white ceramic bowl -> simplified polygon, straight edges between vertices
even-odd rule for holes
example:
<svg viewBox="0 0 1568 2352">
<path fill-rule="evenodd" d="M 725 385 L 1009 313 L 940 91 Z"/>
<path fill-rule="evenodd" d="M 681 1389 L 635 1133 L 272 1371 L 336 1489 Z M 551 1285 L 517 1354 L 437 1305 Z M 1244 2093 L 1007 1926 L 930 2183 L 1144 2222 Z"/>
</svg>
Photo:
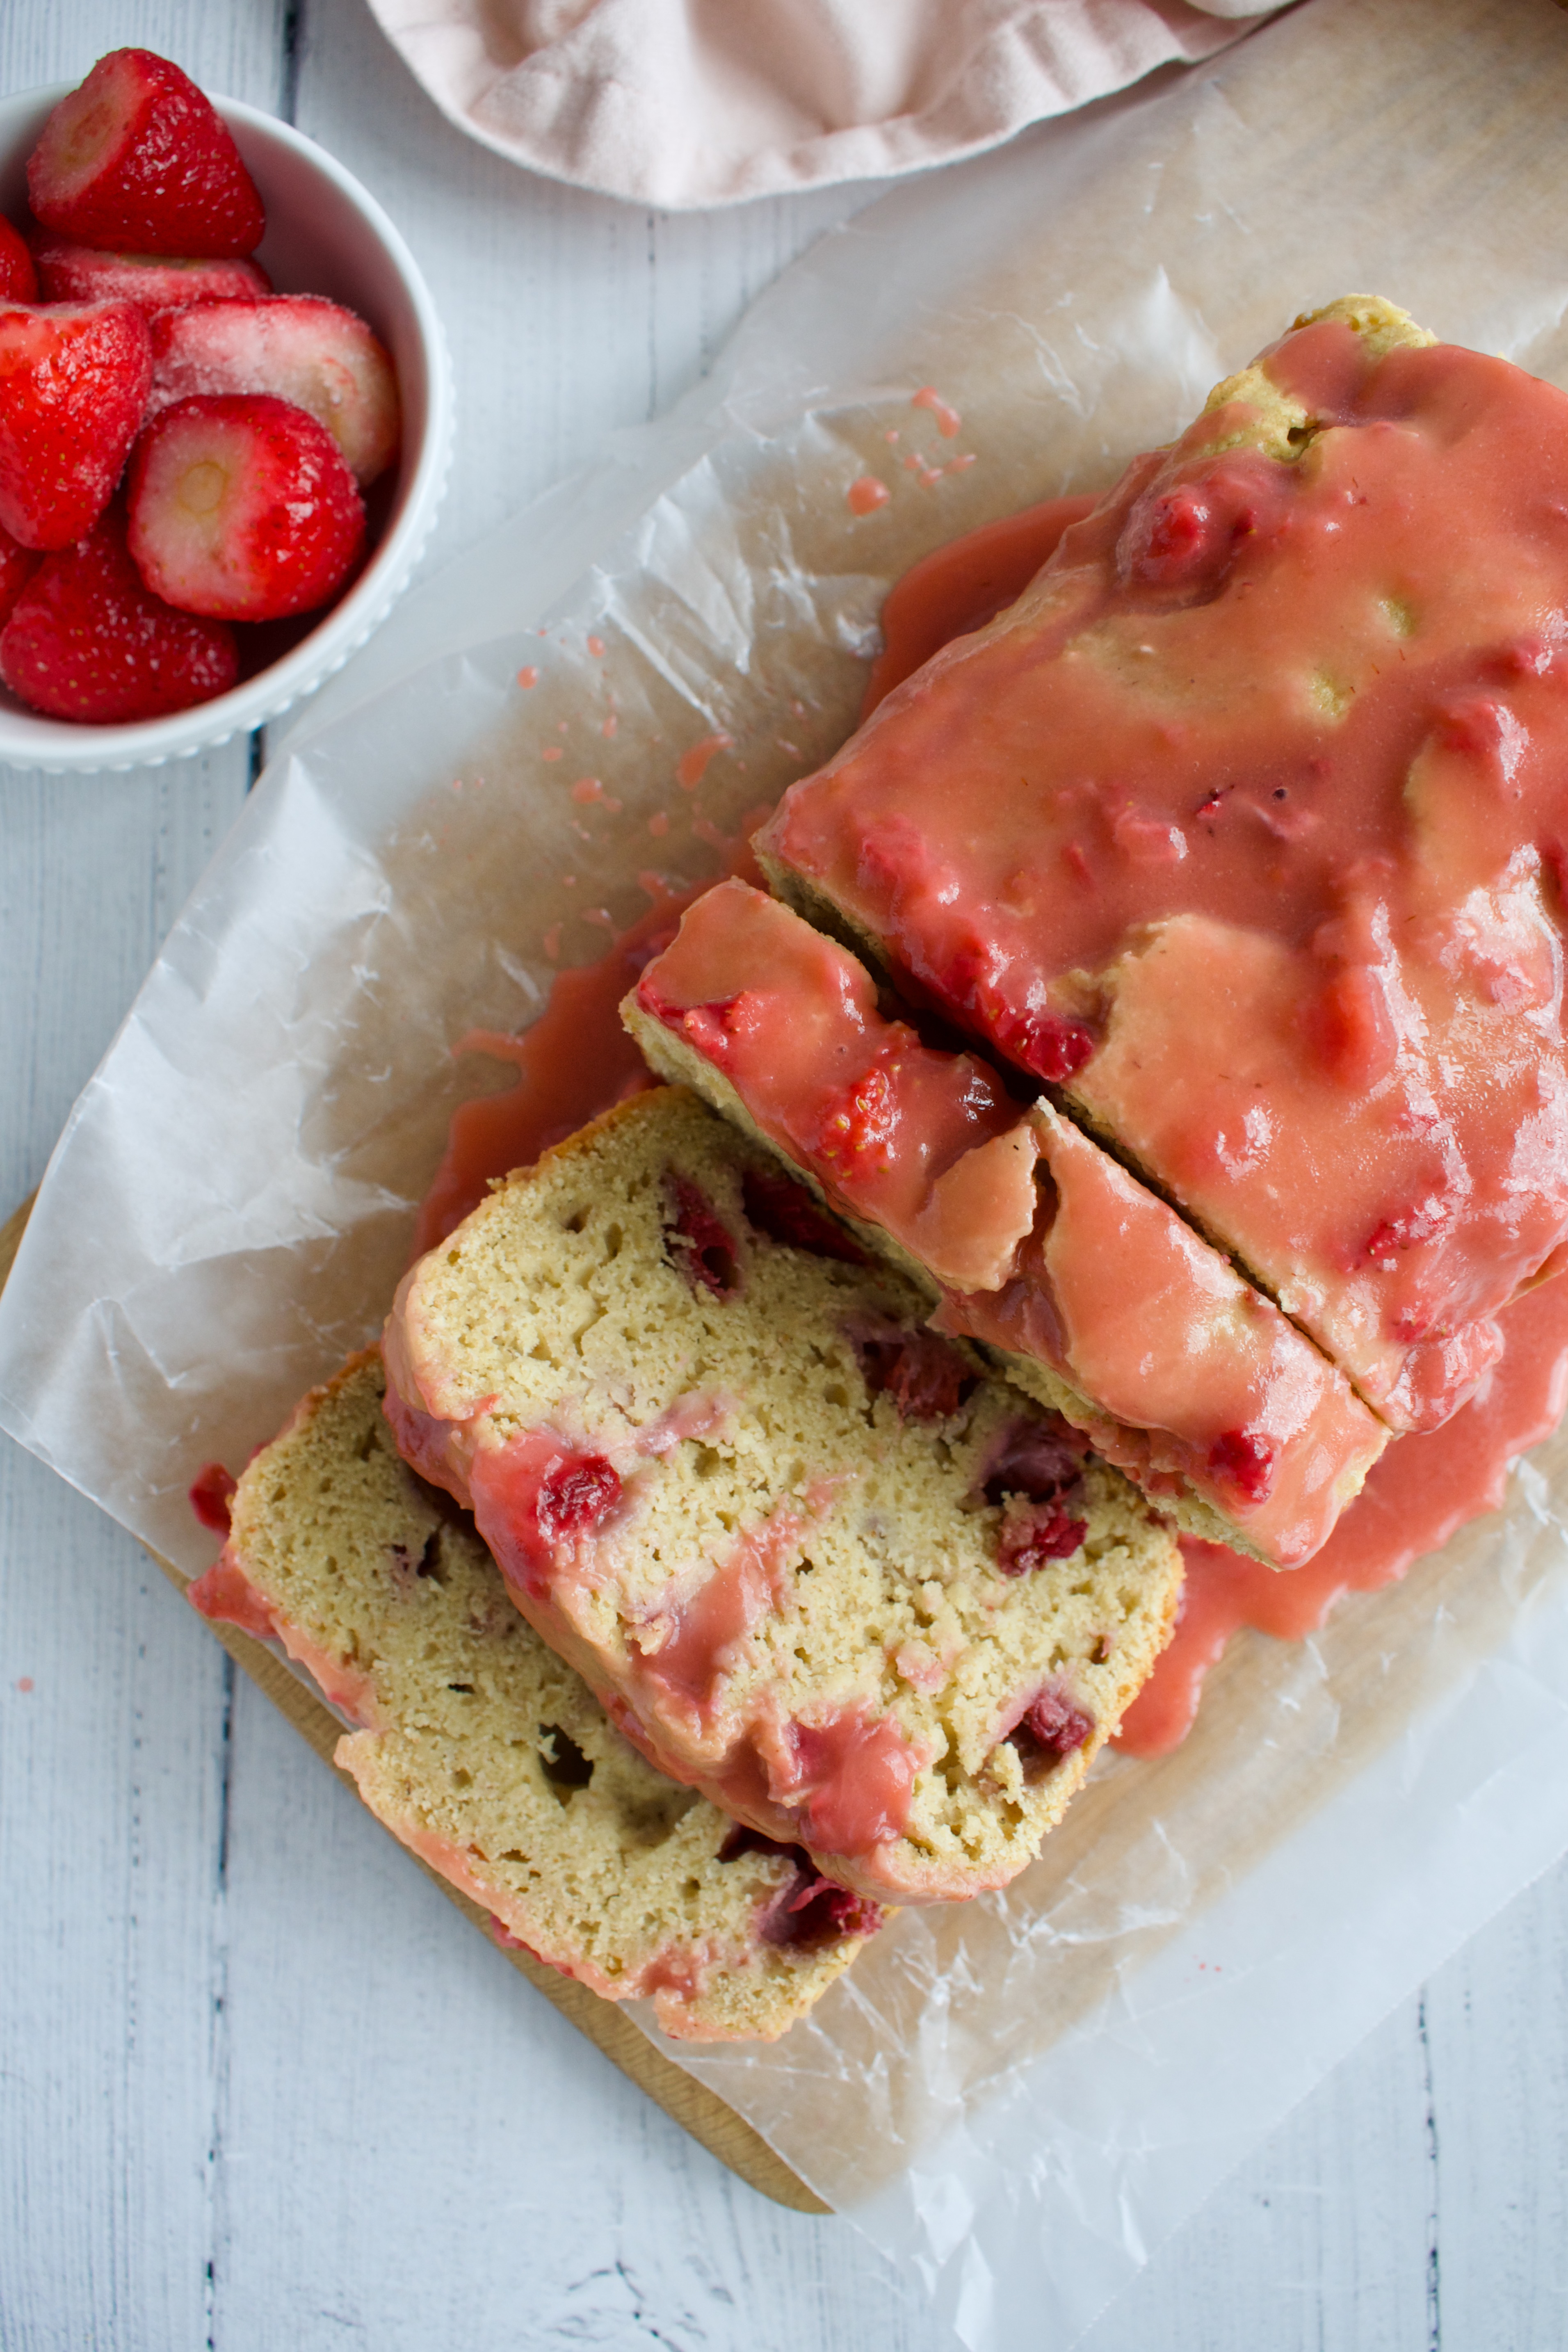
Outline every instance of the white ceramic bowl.
<svg viewBox="0 0 1568 2352">
<path fill-rule="evenodd" d="M 257 257 L 280 292 L 311 291 L 328 296 L 363 316 L 393 353 L 404 412 L 402 453 L 384 524 L 370 562 L 354 585 L 289 652 L 222 697 L 165 719 L 117 725 L 75 725 L 33 714 L 0 687 L 0 761 L 52 772 L 121 769 L 162 762 L 220 742 L 275 717 L 342 666 L 379 625 L 405 584 L 427 539 L 444 490 L 450 452 L 452 402 L 450 365 L 435 303 L 408 247 L 381 206 L 341 164 L 294 129 L 238 101 L 214 98 L 267 206 L 268 230 Z M 26 160 L 51 110 L 73 85 L 63 84 L 0 99 L 0 210 L 25 218 Z M 371 492 L 373 511 L 385 492 L 379 484 Z"/>
</svg>

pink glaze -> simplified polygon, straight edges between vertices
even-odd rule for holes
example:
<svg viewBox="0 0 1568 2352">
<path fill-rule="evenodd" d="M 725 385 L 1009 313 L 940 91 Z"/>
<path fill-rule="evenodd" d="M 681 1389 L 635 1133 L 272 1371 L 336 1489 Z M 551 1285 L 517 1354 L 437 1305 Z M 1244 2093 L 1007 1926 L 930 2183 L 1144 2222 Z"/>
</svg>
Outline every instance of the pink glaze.
<svg viewBox="0 0 1568 2352">
<path fill-rule="evenodd" d="M 795 1719 L 757 1728 L 754 1738 L 763 1761 L 771 1801 L 795 1822 L 802 1840 L 817 1853 L 860 1862 L 874 1858 L 879 1847 L 901 1836 L 907 1825 L 913 1781 L 931 1760 L 931 1749 L 910 1743 L 893 1716 L 873 1717 L 862 1703 L 828 1709 L 812 1725 Z"/>
<path fill-rule="evenodd" d="M 220 1560 L 185 1588 L 185 1599 L 210 1622 L 228 1622 L 257 1638 L 279 1640 L 289 1657 L 304 1667 L 330 1704 L 361 1726 L 374 1725 L 374 1686 L 370 1674 L 346 1664 L 302 1633 L 253 1585 L 237 1559 L 226 1550 Z"/>
<path fill-rule="evenodd" d="M 1331 1365 L 1209 1245 L 1071 1124 L 1042 1105 L 1034 1111 L 1055 1196 L 1054 1211 L 1025 1251 L 1017 1279 L 994 1295 L 946 1299 L 936 1320 L 946 1328 L 1046 1361 L 1099 1411 L 1081 1421 L 1099 1449 L 1156 1496 L 1181 1479 L 1231 1519 L 1275 1567 L 1297 1569 L 1319 1549 L 1386 1442 L 1386 1433 Z"/>
<path fill-rule="evenodd" d="M 1277 1565 L 1294 1567 L 1318 1549 L 1386 1435 L 1334 1368 L 1210 1245 L 1079 1131 L 1044 1106 L 1026 1113 L 973 1057 L 923 1046 L 909 1025 L 884 1020 L 865 968 L 783 906 L 732 880 L 716 887 L 687 911 L 675 941 L 646 968 L 633 1001 L 712 1063 L 763 1132 L 848 1213 L 880 1224 L 946 1287 L 936 1327 L 1035 1357 L 1087 1401 L 1082 1422 L 1102 1451 L 1158 1495 L 1184 1481 L 1237 1524 Z M 1043 1207 L 1036 1171 L 1049 1173 Z"/>
<path fill-rule="evenodd" d="M 1400 1578 L 1415 1560 L 1438 1548 L 1463 1525 L 1502 1503 L 1509 1463 L 1555 1428 L 1568 1393 L 1568 1285 L 1554 1283 L 1527 1293 L 1501 1311 L 1505 1351 L 1473 1395 L 1441 1431 L 1405 1438 L 1376 1463 L 1363 1491 L 1310 1566 L 1283 1580 L 1219 1547 L 1183 1540 L 1187 1580 L 1176 1634 L 1125 1717 L 1117 1743 L 1139 1757 L 1163 1754 L 1181 1742 L 1195 1717 L 1205 1676 L 1238 1627 L 1247 1624 L 1282 1639 L 1299 1639 L 1321 1626 L 1336 1601 L 1348 1591 L 1372 1591 Z"/>
<path fill-rule="evenodd" d="M 686 791 L 694 791 L 701 782 L 714 758 L 732 746 L 732 738 L 721 730 L 708 736 L 689 749 L 678 761 L 676 770 L 678 782 Z"/>
<path fill-rule="evenodd" d="M 1083 496 L 1054 499 L 980 528 L 931 551 L 900 578 L 889 593 L 880 615 L 883 649 L 871 667 L 860 715 L 862 723 L 889 694 L 944 646 L 984 626 L 1016 600 L 1052 554 L 1066 530 L 1092 511 L 1096 499 Z"/>
<path fill-rule="evenodd" d="M 890 493 L 886 484 L 878 477 L 868 475 L 857 478 L 850 486 L 846 495 L 847 506 L 857 517 L 864 517 L 889 503 Z"/>
<path fill-rule="evenodd" d="M 255 1588 L 237 1562 L 226 1552 L 216 1563 L 185 1588 L 185 1597 L 192 1606 L 211 1622 L 226 1622 L 258 1639 L 277 1638 L 278 1626 L 271 1606 Z"/>
<path fill-rule="evenodd" d="M 962 418 L 958 411 L 941 398 L 932 386 L 921 387 L 912 397 L 910 405 L 931 412 L 936 421 L 939 432 L 945 438 L 955 438 L 961 427 Z"/>
<path fill-rule="evenodd" d="M 790 792 L 759 845 L 879 940 L 908 982 L 1037 1077 L 1059 1084 L 1127 1138 L 1160 1184 L 1266 1279 L 1397 1428 L 1436 1426 L 1482 1373 L 1496 1344 L 1488 1320 L 1568 1237 L 1568 1103 L 1558 892 L 1567 846 L 1559 791 L 1568 735 L 1568 397 L 1500 362 L 1450 347 L 1397 350 L 1372 362 L 1347 327 L 1326 322 L 1287 336 L 1264 364 L 1327 425 L 1294 464 L 1224 444 L 1248 421 L 1235 406 L 1208 413 L 1171 450 L 1139 458 L 1004 618 L 947 647 L 890 696 L 833 762 Z"/>
<path fill-rule="evenodd" d="M 685 1039 L 735 1086 L 749 1113 L 772 1141 L 821 1177 L 841 1204 L 880 1223 L 943 1274 L 973 1286 L 977 1276 L 1001 1281 L 1034 1218 L 1033 1144 L 1022 1108 L 973 1057 L 929 1052 L 906 1024 L 888 1022 L 878 1013 L 874 982 L 863 966 L 784 907 L 736 879 L 710 890 L 684 918 L 675 940 L 648 965 L 635 992 L 637 1008 Z M 941 1191 L 941 1181 L 980 1147 L 1012 1134 L 1013 1143 Z"/>
<path fill-rule="evenodd" d="M 632 1633 L 638 1658 L 628 1675 L 628 1694 L 642 1721 L 676 1738 L 689 1762 L 697 1762 L 704 1749 L 710 1749 L 729 1677 L 746 1664 L 748 1641 L 757 1627 L 784 1606 L 790 1591 L 789 1565 L 809 1522 L 808 1515 L 780 1505 L 761 1527 L 742 1532 L 727 1554 L 684 1599 L 668 1606 Z"/>
</svg>

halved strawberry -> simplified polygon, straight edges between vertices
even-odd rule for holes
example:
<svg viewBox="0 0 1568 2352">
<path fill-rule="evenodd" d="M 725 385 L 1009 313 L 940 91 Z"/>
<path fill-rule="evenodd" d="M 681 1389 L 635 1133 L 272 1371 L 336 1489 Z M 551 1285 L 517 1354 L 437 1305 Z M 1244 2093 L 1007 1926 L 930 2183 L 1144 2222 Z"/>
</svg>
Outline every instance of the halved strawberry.
<svg viewBox="0 0 1568 2352">
<path fill-rule="evenodd" d="M 235 684 L 238 667 L 234 633 L 226 624 L 175 612 L 146 590 L 127 551 L 124 516 L 116 505 L 79 545 L 45 557 L 0 634 L 0 679 L 29 707 L 56 718 L 101 724 L 156 719 L 212 698 Z"/>
<path fill-rule="evenodd" d="M 144 410 L 152 375 L 147 323 L 140 311 L 125 302 L 69 308 L 0 307 L 0 524 L 26 547 L 52 551 L 78 541 L 91 528 L 115 487 Z"/>
<path fill-rule="evenodd" d="M 38 281 L 33 257 L 23 236 L 9 219 L 0 215 L 0 299 L 32 304 L 38 297 Z"/>
<path fill-rule="evenodd" d="M 352 474 L 325 428 L 302 410 L 268 395 L 193 398 L 167 410 L 150 425 L 134 451 L 128 483 L 131 550 L 149 587 L 182 610 L 237 620 L 267 620 L 314 608 L 342 586 L 362 549 L 365 526 L 363 507 Z"/>
<path fill-rule="evenodd" d="M 248 259 L 176 258 L 156 255 L 109 253 L 51 236 L 35 238 L 31 253 L 46 300 L 53 302 L 129 301 L 146 313 L 188 305 L 237 300 L 253 301 L 270 293 L 270 280 L 258 264 Z"/>
<path fill-rule="evenodd" d="M 4 625 L 41 559 L 36 551 L 24 548 L 7 532 L 0 528 L 0 626 Z"/>
<path fill-rule="evenodd" d="M 26 167 L 31 210 L 43 225 L 73 240 L 108 251 L 210 257 L 248 255 L 261 240 L 266 225 L 261 201 L 228 131 L 203 93 L 179 67 L 148 50 L 127 47 L 109 53 L 52 112 Z"/>
<path fill-rule="evenodd" d="M 153 323 L 153 380 L 149 415 L 181 399 L 204 394 L 268 393 L 305 409 L 328 428 L 362 486 L 373 481 L 395 457 L 399 442 L 400 416 L 397 386 L 389 355 L 367 325 L 352 311 L 315 295 L 284 295 L 263 300 L 168 312 Z"/>
</svg>

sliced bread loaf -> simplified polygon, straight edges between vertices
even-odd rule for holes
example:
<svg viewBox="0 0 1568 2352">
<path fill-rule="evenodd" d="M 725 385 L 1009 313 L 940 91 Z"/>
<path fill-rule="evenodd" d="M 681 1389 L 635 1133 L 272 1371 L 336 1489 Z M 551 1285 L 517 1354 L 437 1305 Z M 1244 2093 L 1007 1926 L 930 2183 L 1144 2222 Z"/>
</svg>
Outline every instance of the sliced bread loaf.
<svg viewBox="0 0 1568 2352">
<path fill-rule="evenodd" d="M 874 1899 L 950 1901 L 1005 1882 L 1031 1858 L 1169 1638 L 1182 1576 L 1176 1544 L 1140 1496 L 1062 1423 L 984 1371 L 973 1349 L 925 1332 L 923 1297 L 890 1267 L 868 1262 L 849 1234 L 761 1151 L 681 1087 L 637 1096 L 509 1181 L 405 1278 L 384 1339 L 390 1418 L 406 1458 L 470 1507 L 519 1606 L 652 1759 L 771 1838 L 803 1843 L 825 1875 Z"/>
<path fill-rule="evenodd" d="M 690 2040 L 776 2039 L 843 1970 L 880 1917 L 875 1906 L 823 1881 L 800 1853 L 768 1844 L 652 1768 L 613 1727 L 589 1691 L 511 1606 L 500 1574 L 471 1523 L 399 1458 L 382 1411 L 384 1372 L 373 1350 L 307 1398 L 282 1433 L 250 1463 L 233 1501 L 231 1536 L 220 1563 L 188 1589 L 199 1610 L 280 1640 L 331 1698 L 365 1727 L 343 1738 L 336 1753 L 371 1810 L 405 1845 L 491 1914 L 499 1933 L 613 2000 L 650 1995 L 664 2031 Z"/>
<path fill-rule="evenodd" d="M 1457 1409 L 1501 1351 L 1495 1310 L 1568 1259 L 1568 1005 L 1563 954 L 1562 777 L 1568 756 L 1568 667 L 1556 618 L 1568 600 L 1568 394 L 1498 358 L 1439 343 L 1389 303 L 1349 296 L 1304 319 L 1214 396 L 1176 443 L 1138 457 L 1005 614 L 945 647 L 892 693 L 824 769 L 791 787 L 755 846 L 773 888 L 813 919 L 854 939 L 910 992 L 1038 1080 L 1236 1262 L 1342 1368 L 1392 1430 L 1434 1428 Z"/>
</svg>

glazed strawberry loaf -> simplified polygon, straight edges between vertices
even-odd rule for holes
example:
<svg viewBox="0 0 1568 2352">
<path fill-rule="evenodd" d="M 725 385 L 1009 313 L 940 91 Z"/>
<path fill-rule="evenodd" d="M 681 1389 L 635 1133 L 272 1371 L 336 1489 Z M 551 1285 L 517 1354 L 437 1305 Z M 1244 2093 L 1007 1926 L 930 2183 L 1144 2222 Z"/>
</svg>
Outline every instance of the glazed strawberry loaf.
<svg viewBox="0 0 1568 2352">
<path fill-rule="evenodd" d="M 203 1612 L 279 1639 L 337 1707 L 361 1725 L 336 1750 L 371 1811 L 413 1852 L 490 1913 L 502 1934 L 612 2000 L 650 1996 L 664 2031 L 690 2040 L 775 2039 L 844 1969 L 881 1917 L 877 1906 L 821 1879 L 802 1854 L 742 1830 L 696 1793 L 657 1772 L 616 1730 L 582 1681 L 541 1641 L 517 1610 L 470 1520 L 416 1477 L 398 1456 L 381 1408 L 385 1378 L 373 1350 L 312 1394 L 240 1478 L 224 1558 L 188 1591 Z"/>
<path fill-rule="evenodd" d="M 1434 1428 L 1472 1391 L 1501 1349 L 1495 1311 L 1568 1256 L 1568 1061 L 1563 961 L 1563 774 L 1568 757 L 1568 396 L 1500 360 L 1439 343 L 1387 302 L 1352 297 L 1312 314 L 1216 392 L 1173 446 L 1139 457 L 1005 614 L 942 650 L 888 698 L 830 763 L 790 790 L 757 843 L 772 887 L 808 918 L 859 944 L 908 993 L 1039 1085 L 1210 1238 L 1340 1366 L 1391 1430 Z"/>
<path fill-rule="evenodd" d="M 406 1460 L 471 1509 L 519 1608 L 651 1760 L 768 1838 L 804 1846 L 823 1875 L 875 1901 L 952 1901 L 1007 1881 L 1031 1859 L 1169 1638 L 1180 1589 L 1181 1559 L 1170 1530 L 1067 1423 L 985 1372 L 972 1349 L 924 1329 L 928 1301 L 893 1268 L 876 1262 L 765 1154 L 681 1087 L 637 1096 L 510 1179 L 405 1278 L 384 1336 L 388 1416 Z"/>
<path fill-rule="evenodd" d="M 925 1044 L 906 1020 L 886 1017 L 865 966 L 782 904 L 732 879 L 717 885 L 688 909 L 674 942 L 647 966 L 622 1014 L 651 1068 L 692 1086 L 724 1114 L 772 1146 L 873 1245 L 929 1291 L 933 1328 L 987 1342 L 1011 1378 L 1064 1416 L 1194 1533 L 1288 1569 L 1318 1550 L 1387 1440 L 1387 1432 L 1313 1345 L 1175 1213 L 1049 1105 L 1021 1103 L 981 1059 Z"/>
</svg>

